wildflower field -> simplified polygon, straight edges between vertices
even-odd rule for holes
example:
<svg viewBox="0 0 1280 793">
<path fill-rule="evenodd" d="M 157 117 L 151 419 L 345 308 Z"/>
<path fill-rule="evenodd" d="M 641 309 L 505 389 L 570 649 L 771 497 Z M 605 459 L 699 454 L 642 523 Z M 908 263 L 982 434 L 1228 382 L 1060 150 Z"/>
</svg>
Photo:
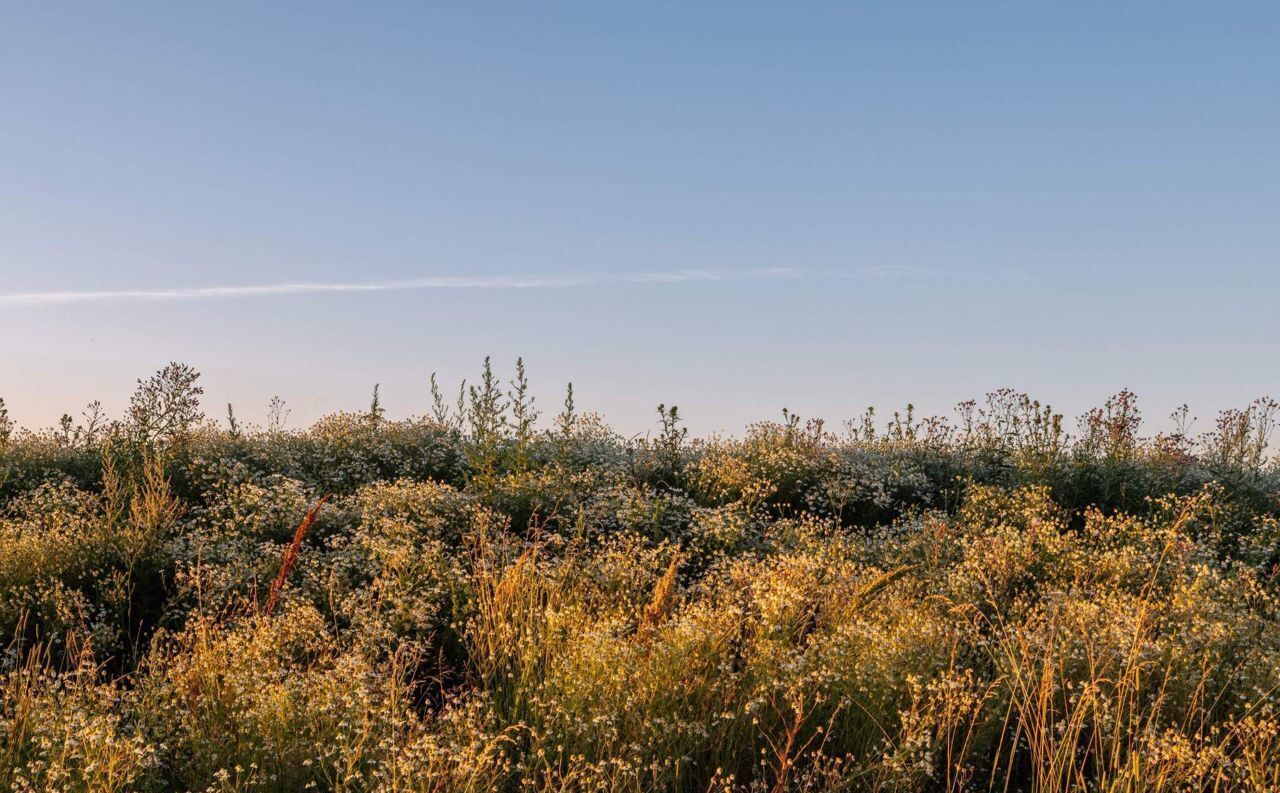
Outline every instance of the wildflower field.
<svg viewBox="0 0 1280 793">
<path fill-rule="evenodd" d="M 18 430 L 0 409 L 0 701 L 0 791 L 1108 791 L 1280 791 L 1280 471 L 1269 445 L 1277 404 L 1262 399 L 1194 431 L 1184 410 L 1168 434 L 1144 436 L 1136 398 L 1125 391 L 1073 422 L 1023 395 L 1000 390 L 944 419 L 870 413 L 839 428 L 785 413 L 727 438 L 688 438 L 676 407 L 660 407 L 653 433 L 627 439 L 572 403 L 543 410 L 530 397 L 522 365 L 508 381 L 486 366 L 475 384 L 423 395 L 424 418 L 391 420 L 378 403 L 295 430 L 278 400 L 264 428 L 202 413 L 198 374 L 176 363 L 140 382 L 126 415 L 107 418 L 97 406 L 51 430 Z"/>
</svg>

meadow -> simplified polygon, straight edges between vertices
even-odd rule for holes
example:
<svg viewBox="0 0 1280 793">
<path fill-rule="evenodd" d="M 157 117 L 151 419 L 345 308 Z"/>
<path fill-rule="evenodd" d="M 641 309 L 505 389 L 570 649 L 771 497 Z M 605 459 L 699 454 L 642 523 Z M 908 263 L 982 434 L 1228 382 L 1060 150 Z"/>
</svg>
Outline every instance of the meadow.
<svg viewBox="0 0 1280 793">
<path fill-rule="evenodd" d="M 1073 422 L 1025 395 L 999 390 L 942 418 L 872 412 L 839 427 L 785 413 L 730 437 L 689 438 L 676 407 L 659 406 L 652 433 L 627 439 L 572 400 L 546 410 L 532 401 L 522 364 L 508 380 L 486 364 L 474 383 L 423 394 L 423 418 L 389 419 L 375 394 L 368 407 L 292 429 L 286 404 L 274 400 L 266 426 L 246 426 L 231 408 L 206 417 L 197 372 L 176 363 L 141 381 L 124 416 L 106 417 L 98 404 L 46 431 L 19 430 L 0 407 L 0 688 L 0 791 L 985 791 L 1280 792 L 1280 469 L 1269 445 L 1278 405 L 1266 399 L 1222 413 L 1197 431 L 1184 409 L 1166 434 L 1144 436 L 1138 400 L 1126 390 Z"/>
</svg>

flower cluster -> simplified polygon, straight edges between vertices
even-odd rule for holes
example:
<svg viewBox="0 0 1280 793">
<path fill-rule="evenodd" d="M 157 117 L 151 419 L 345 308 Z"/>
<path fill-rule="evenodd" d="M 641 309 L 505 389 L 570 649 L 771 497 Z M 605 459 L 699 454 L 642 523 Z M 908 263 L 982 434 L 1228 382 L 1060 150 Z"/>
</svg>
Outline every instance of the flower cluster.
<svg viewBox="0 0 1280 793">
<path fill-rule="evenodd" d="M 122 425 L 29 434 L 6 427 L 0 491 L 0 628 L 14 638 L 0 661 L 0 789 L 20 791 L 942 791 L 1009 790 L 1263 793 L 1280 789 L 1280 473 L 1261 451 L 1271 430 L 1271 402 L 1227 415 L 1201 451 L 1184 438 L 1142 439 L 1135 399 L 1126 392 L 1087 416 L 1074 443 L 1050 409 L 1011 391 L 962 407 L 958 425 L 898 413 L 882 431 L 869 416 L 842 437 L 793 416 L 752 426 L 742 438 L 687 439 L 675 408 L 663 408 L 660 436 L 630 443 L 567 404 L 553 429 L 537 433 L 523 380 L 509 400 L 489 372 L 470 400 L 428 419 L 391 422 L 379 408 L 331 417 L 306 430 L 219 428 L 195 419 L 191 400 L 136 403 L 148 433 Z M 264 605 L 287 550 L 292 558 L 274 611 Z M 184 370 L 147 388 L 188 389 L 195 380 Z M 324 496 L 316 521 L 295 529 Z"/>
</svg>

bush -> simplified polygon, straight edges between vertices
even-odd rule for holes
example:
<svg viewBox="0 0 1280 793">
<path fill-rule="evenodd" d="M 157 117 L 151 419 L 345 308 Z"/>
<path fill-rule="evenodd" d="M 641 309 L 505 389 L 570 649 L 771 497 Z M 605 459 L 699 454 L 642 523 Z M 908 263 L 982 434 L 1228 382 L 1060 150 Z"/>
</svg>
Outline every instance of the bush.
<svg viewBox="0 0 1280 793">
<path fill-rule="evenodd" d="M 432 418 L 389 421 L 376 396 L 368 411 L 333 415 L 304 430 L 285 430 L 280 403 L 267 430 L 201 419 L 194 371 L 174 365 L 141 383 L 126 420 L 105 423 L 98 410 L 39 434 L 15 429 L 0 409 L 0 626 L 14 641 L 0 661 L 0 788 L 8 790 L 380 791 L 1015 791 L 1280 791 L 1280 466 L 1267 457 L 1276 408 L 1269 400 L 1223 414 L 1209 435 L 1143 437 L 1136 398 L 1124 391 L 1081 420 L 1079 438 L 1068 437 L 1061 416 L 1027 396 L 1006 390 L 961 406 L 956 424 L 900 411 L 882 426 L 871 412 L 841 436 L 791 415 L 754 425 L 740 438 L 688 439 L 676 408 L 663 406 L 654 436 L 627 441 L 567 401 L 549 429 L 541 431 L 521 366 L 508 391 L 490 367 L 453 409 L 437 393 Z"/>
</svg>

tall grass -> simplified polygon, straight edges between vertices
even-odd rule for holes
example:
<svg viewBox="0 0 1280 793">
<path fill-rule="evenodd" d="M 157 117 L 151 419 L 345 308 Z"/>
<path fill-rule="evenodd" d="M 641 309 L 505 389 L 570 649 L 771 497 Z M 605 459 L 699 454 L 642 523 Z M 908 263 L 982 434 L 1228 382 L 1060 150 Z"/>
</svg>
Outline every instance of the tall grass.
<svg viewBox="0 0 1280 793">
<path fill-rule="evenodd" d="M 1136 397 L 1125 391 L 1081 419 L 1077 436 L 1049 406 L 1008 390 L 960 407 L 953 422 L 901 410 L 882 423 L 871 411 L 840 434 L 791 414 L 749 427 L 741 438 L 689 438 L 677 408 L 663 406 L 655 434 L 627 441 L 566 397 L 564 411 L 543 431 L 522 364 L 507 388 L 490 366 L 451 406 L 436 389 L 431 419 L 390 420 L 376 395 L 368 410 L 328 417 L 307 430 L 286 430 L 278 400 L 270 427 L 219 427 L 199 417 L 196 373 L 175 365 L 142 382 L 127 417 L 33 434 L 0 422 L 0 624 L 15 637 L 0 665 L 0 789 L 99 791 L 945 791 L 1274 793 L 1280 789 L 1280 477 L 1269 448 L 1276 410 L 1269 400 L 1223 414 L 1206 435 L 1191 438 L 1185 414 L 1172 434 L 1144 437 Z"/>
</svg>

